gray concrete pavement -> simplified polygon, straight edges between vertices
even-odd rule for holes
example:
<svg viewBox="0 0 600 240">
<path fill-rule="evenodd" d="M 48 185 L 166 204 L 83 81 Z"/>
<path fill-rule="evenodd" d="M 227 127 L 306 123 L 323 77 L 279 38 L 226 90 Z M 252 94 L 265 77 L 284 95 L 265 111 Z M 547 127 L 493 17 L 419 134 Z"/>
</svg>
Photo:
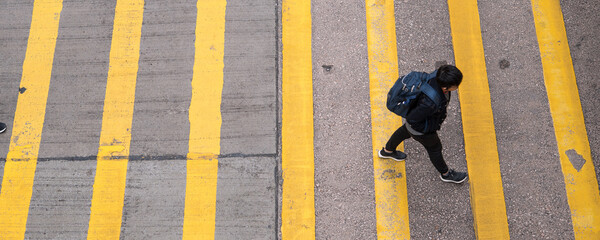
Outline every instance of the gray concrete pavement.
<svg viewBox="0 0 600 240">
<path fill-rule="evenodd" d="M 1 57 L 0 66 L 1 71 L 0 76 L 0 121 L 8 125 L 4 136 L 0 138 L 0 156 L 5 157 L 8 153 L 10 138 L 14 116 L 22 72 L 22 68 L 26 50 L 33 6 L 32 1 L 2 1 L 0 7 L 0 22 L 3 23 L 0 28 L 0 40 L 1 45 L 0 59 Z M 0 177 L 4 175 L 4 163 L 0 164 Z"/>
<path fill-rule="evenodd" d="M 136 157 L 129 162 L 123 212 L 121 232 L 122 238 L 148 239 L 181 239 L 185 204 L 186 178 L 186 154 L 188 150 L 189 128 L 188 110 L 191 96 L 191 81 L 193 72 L 194 56 L 195 22 L 196 11 L 195 1 L 180 0 L 167 2 L 155 1 L 146 1 L 142 29 L 142 39 L 140 45 L 140 56 L 135 103 L 132 125 L 131 155 Z"/>
<path fill-rule="evenodd" d="M 42 142 L 41 141 L 39 155 L 46 158 L 79 157 L 95 156 L 98 151 L 99 139 L 102 123 L 102 117 L 112 33 L 115 3 L 107 3 L 103 1 L 94 1 L 86 3 L 64 2 L 56 45 L 50 89 L 48 95 Z"/>
<path fill-rule="evenodd" d="M 185 156 L 188 150 L 189 128 L 188 110 L 192 94 L 191 87 L 191 80 L 193 75 L 196 8 L 195 1 L 185 0 L 167 2 L 153 1 L 146 1 L 142 29 L 142 39 L 140 45 L 140 55 L 132 129 L 131 155 L 138 156 L 162 156 L 166 155 Z"/>
<path fill-rule="evenodd" d="M 279 239 L 280 218 L 279 87 L 279 1 L 228 0 L 226 13 L 224 82 L 221 107 L 223 123 L 218 176 L 215 239 Z M 513 239 L 570 239 L 574 238 L 546 95 L 530 1 L 479 2 L 479 9 L 510 234 Z M 371 129 L 365 11 L 364 1 L 312 1 L 316 239 L 377 239 L 371 140 Z M 65 1 L 63 5 L 43 133 L 25 239 L 79 239 L 86 238 L 96 165 L 111 40 L 115 1 L 94 0 L 82 2 Z M 181 239 L 184 216 L 189 125 L 188 114 L 194 58 L 196 4 L 195 0 L 153 1 L 145 3 L 138 77 L 121 237 L 125 239 Z M 415 239 L 475 239 L 468 185 L 442 184 L 422 145 L 409 139 L 404 146 L 409 157 L 406 162 L 411 237 Z M 431 71 L 441 63 L 454 63 L 447 4 L 443 1 L 403 1 L 395 2 L 396 31 L 400 75 L 412 70 Z M 595 67 L 599 61 L 600 9 L 593 1 L 561 1 L 596 174 L 600 177 L 600 111 Z M 0 137 L 0 179 L 3 175 L 28 38 L 33 1 L 0 1 L 0 121 L 10 126 Z M 465 171 L 466 167 L 458 94 L 453 94 L 448 117 L 440 133 L 449 167 Z M 332 65 L 328 72 L 322 65 Z"/>
<path fill-rule="evenodd" d="M 186 173 L 186 163 L 185 159 L 174 160 L 157 158 L 156 160 L 145 160 L 129 161 L 123 211 L 121 233 L 121 238 L 126 239 L 181 239 L 183 230 L 183 222 L 185 202 Z"/>
<path fill-rule="evenodd" d="M 36 172 L 27 225 L 27 230 L 25 234 L 25 239 L 83 239 L 87 237 L 87 232 L 95 172 L 95 164 L 91 161 L 52 160 L 50 161 L 40 161 Z"/>
<path fill-rule="evenodd" d="M 276 178 L 278 162 L 277 139 L 277 78 L 276 21 L 275 2 L 270 0 L 229 0 L 227 4 L 225 31 L 224 82 L 221 109 L 222 116 L 221 137 L 221 155 L 218 174 L 215 239 L 236 239 L 240 237 L 250 239 L 277 239 L 278 194 Z"/>
<path fill-rule="evenodd" d="M 64 3 L 56 46 L 52 78 L 47 102 L 45 124 L 39 154 L 41 158 L 36 171 L 28 221 L 28 227 L 25 237 L 31 239 L 77 239 L 86 238 L 95 172 L 95 156 L 98 150 L 103 108 L 114 14 L 114 3 L 107 3 L 103 1 L 84 2 L 68 2 Z"/>
<path fill-rule="evenodd" d="M 315 144 L 315 186 L 316 238 L 321 239 L 376 239 L 375 203 L 371 141 L 369 83 L 367 55 L 366 25 L 364 1 L 312 1 L 313 29 L 313 84 Z M 322 65 L 332 65 L 328 72 Z"/>
<path fill-rule="evenodd" d="M 503 184 L 510 235 L 517 239 L 532 237 L 539 239 L 574 239 L 570 212 L 565 191 L 565 187 L 549 108 L 537 39 L 530 2 L 524 1 L 512 1 L 508 2 L 479 2 L 481 20 L 483 41 L 486 52 L 486 62 L 495 123 Z"/>
<path fill-rule="evenodd" d="M 78 239 L 86 237 L 88 225 L 102 117 L 115 5 L 115 1 L 93 1 L 89 2 L 64 2 L 57 43 L 43 136 L 31 203 L 26 234 L 26 239 Z M 191 81 L 193 72 L 196 13 L 196 1 L 183 0 L 166 2 L 146 1 L 145 6 L 132 133 L 131 147 L 123 212 L 121 237 L 127 239 L 181 239 L 184 212 L 186 181 L 186 155 L 188 150 L 189 128 L 188 110 L 191 96 Z M 228 1 L 226 16 L 224 83 L 222 109 L 222 155 L 220 162 L 217 195 L 216 239 L 235 239 L 241 236 L 257 239 L 277 239 L 277 140 L 276 3 L 271 1 Z M 9 129 L 0 140 L 4 157 L 8 151 L 12 121 L 17 100 L 22 65 L 26 49 L 33 2 L 2 2 L 2 77 L 1 86 L 2 122 L 9 123 Z"/>
<path fill-rule="evenodd" d="M 439 180 L 439 174 L 433 166 L 424 148 L 421 144 L 411 139 L 404 142 L 407 155 L 409 155 L 406 166 L 408 198 L 411 237 L 417 239 L 475 239 L 469 194 L 469 188 L 467 184 L 457 185 L 449 185 Z M 395 5 L 396 28 L 399 70 L 400 75 L 413 71 L 431 72 L 439 65 L 445 63 L 454 65 L 454 59 L 450 26 L 447 3 L 443 1 L 422 1 L 418 2 L 398 1 Z M 439 133 L 444 148 L 443 153 L 448 166 L 459 171 L 467 171 L 462 133 L 462 127 L 458 95 L 455 91 L 451 97 L 451 101 L 448 108 L 448 116 Z"/>
<path fill-rule="evenodd" d="M 598 94 L 600 87 L 597 70 L 600 62 L 600 43 L 597 39 L 600 34 L 600 16 L 597 14 L 600 8 L 596 2 L 592 1 L 580 1 L 576 3 L 571 1 L 561 1 L 561 6 L 563 10 L 563 15 L 572 58 L 580 97 L 591 150 L 592 157 L 597 175 L 597 179 L 600 179 L 600 123 L 600 98 Z"/>
</svg>

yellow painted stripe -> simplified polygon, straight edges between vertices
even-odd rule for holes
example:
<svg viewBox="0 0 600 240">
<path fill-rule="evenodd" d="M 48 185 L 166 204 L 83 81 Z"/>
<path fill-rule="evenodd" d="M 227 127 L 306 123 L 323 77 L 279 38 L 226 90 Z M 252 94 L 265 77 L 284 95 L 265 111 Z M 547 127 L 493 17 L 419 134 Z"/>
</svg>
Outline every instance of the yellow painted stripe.
<svg viewBox="0 0 600 240">
<path fill-rule="evenodd" d="M 26 229 L 28 213 L 42 132 L 52 69 L 60 16 L 62 8 L 62 0 L 35 0 L 33 8 L 32 19 L 20 86 L 25 91 L 19 95 L 13 125 L 9 151 L 4 169 L 4 174 L 0 196 L 0 239 L 23 239 Z"/>
<path fill-rule="evenodd" d="M 398 77 L 398 59 L 397 54 L 394 9 L 394 0 L 366 0 L 367 36 L 368 48 L 372 131 L 373 158 L 374 168 L 377 231 L 378 239 L 410 239 L 405 163 L 382 159 L 379 158 L 377 153 L 385 144 L 391 135 L 402 123 L 400 118 L 389 111 L 385 106 L 387 94 L 390 88 Z M 403 150 L 403 145 L 399 145 L 399 150 Z"/>
<path fill-rule="evenodd" d="M 477 2 L 476 0 L 448 0 L 452 36 L 454 48 L 456 65 L 463 72 L 464 78 L 459 90 L 464 135 L 466 159 L 468 167 L 471 199 L 475 232 L 478 239 L 509 239 L 509 234 L 505 203 L 499 164 L 499 159 L 486 69 Z"/>
<path fill-rule="evenodd" d="M 315 239 L 314 183 L 314 144 L 312 84 L 311 19 L 311 1 L 299 0 L 283 0 L 282 5 L 282 101 L 282 169 L 283 173 L 281 227 L 282 239 Z"/>
<path fill-rule="evenodd" d="M 119 239 L 121 228 L 122 213 L 131 135 L 131 128 L 134 105 L 136 81 L 137 76 L 144 2 L 143 0 L 117 0 L 114 23 L 109 66 L 103 116 L 102 128 L 97 159 L 97 166 L 91 206 L 91 213 L 88 232 L 88 239 Z"/>
<path fill-rule="evenodd" d="M 592 159 L 573 66 L 561 8 L 558 0 L 531 0 L 540 52 L 543 66 L 544 77 L 550 109 L 553 121 L 565 186 L 572 219 L 573 227 L 576 239 L 598 239 L 600 235 L 600 198 L 594 165 Z M 583 158 L 585 162 L 579 164 L 577 158 Z M 571 163 L 570 156 L 575 164 Z"/>
<path fill-rule="evenodd" d="M 189 112 L 190 129 L 188 158 L 187 163 L 187 175 L 183 233 L 183 239 L 214 239 L 215 227 L 217 180 L 218 164 L 218 157 L 220 153 L 221 109 L 221 101 L 223 85 L 225 22 L 226 7 L 227 3 L 225 0 L 197 0 L 196 36 L 195 45 L 195 58 L 192 83 L 192 97 Z"/>
</svg>

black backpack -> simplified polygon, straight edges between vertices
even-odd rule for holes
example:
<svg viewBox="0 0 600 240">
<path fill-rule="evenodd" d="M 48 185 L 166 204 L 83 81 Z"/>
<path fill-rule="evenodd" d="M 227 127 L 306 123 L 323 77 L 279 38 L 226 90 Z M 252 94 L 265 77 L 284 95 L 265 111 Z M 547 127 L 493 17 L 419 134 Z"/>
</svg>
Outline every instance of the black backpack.
<svg viewBox="0 0 600 240">
<path fill-rule="evenodd" d="M 438 107 L 441 103 L 441 99 L 436 90 L 431 87 L 427 82 L 431 79 L 426 73 L 412 72 L 399 78 L 392 87 L 388 93 L 387 98 L 387 102 L 386 104 L 388 109 L 398 115 L 405 118 L 410 110 L 416 105 L 417 99 L 421 93 L 427 95 L 434 103 Z M 430 74 L 430 76 L 435 76 L 435 74 Z"/>
</svg>

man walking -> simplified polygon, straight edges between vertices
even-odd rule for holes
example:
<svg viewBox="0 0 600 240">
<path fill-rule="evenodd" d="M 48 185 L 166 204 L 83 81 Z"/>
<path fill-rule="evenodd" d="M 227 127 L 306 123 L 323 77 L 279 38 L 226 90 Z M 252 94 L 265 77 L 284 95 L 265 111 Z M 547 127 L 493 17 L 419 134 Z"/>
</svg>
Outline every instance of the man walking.
<svg viewBox="0 0 600 240">
<path fill-rule="evenodd" d="M 443 65 L 432 73 L 410 73 L 413 74 L 420 74 L 419 77 L 425 77 L 427 82 L 437 93 L 440 97 L 439 104 L 425 94 L 421 94 L 417 97 L 415 106 L 411 108 L 405 118 L 406 122 L 400 128 L 395 131 L 386 144 L 379 152 L 379 157 L 393 159 L 398 161 L 402 161 L 407 157 L 405 153 L 396 150 L 397 146 L 402 142 L 411 137 L 423 145 L 427 151 L 431 161 L 440 174 L 441 180 L 445 182 L 460 183 L 464 182 L 467 178 L 467 173 L 462 172 L 458 172 L 448 168 L 442 154 L 442 145 L 437 132 L 440 128 L 447 115 L 447 107 L 450 100 L 451 92 L 457 90 L 462 80 L 462 74 L 460 70 L 454 66 L 450 65 Z"/>
</svg>

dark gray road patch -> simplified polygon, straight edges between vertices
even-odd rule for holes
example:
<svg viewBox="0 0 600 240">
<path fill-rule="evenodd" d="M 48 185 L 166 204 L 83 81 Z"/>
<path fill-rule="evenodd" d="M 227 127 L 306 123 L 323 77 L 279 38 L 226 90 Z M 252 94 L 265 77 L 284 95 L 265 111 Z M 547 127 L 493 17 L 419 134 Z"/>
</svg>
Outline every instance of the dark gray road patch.
<svg viewBox="0 0 600 240">
<path fill-rule="evenodd" d="M 565 154 L 568 156 L 569 160 L 574 168 L 579 172 L 583 166 L 586 162 L 582 155 L 578 154 L 576 150 L 572 149 L 565 151 Z"/>
</svg>

